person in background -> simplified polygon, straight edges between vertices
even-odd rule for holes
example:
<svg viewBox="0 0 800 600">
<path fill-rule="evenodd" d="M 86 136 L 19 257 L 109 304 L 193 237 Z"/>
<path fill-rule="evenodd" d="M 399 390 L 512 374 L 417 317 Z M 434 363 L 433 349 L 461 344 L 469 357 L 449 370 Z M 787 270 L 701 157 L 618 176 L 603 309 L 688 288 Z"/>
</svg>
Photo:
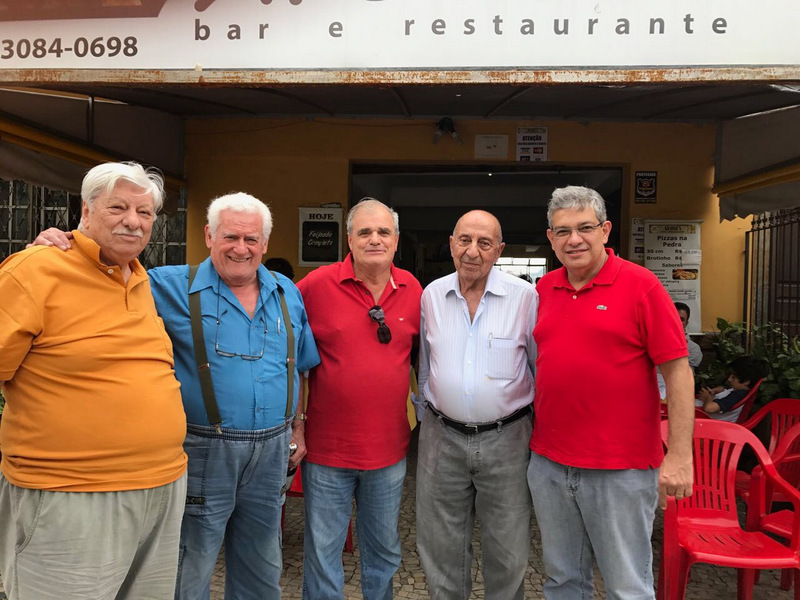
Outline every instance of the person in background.
<svg viewBox="0 0 800 600">
<path fill-rule="evenodd" d="M 709 416 L 716 419 L 736 423 L 744 406 L 733 409 L 739 402 L 745 398 L 755 384 L 763 377 L 767 375 L 764 363 L 756 360 L 749 356 L 741 356 L 732 361 L 728 366 L 727 388 L 720 386 L 701 389 L 698 398 L 698 403 Z"/>
<path fill-rule="evenodd" d="M 694 372 L 698 368 L 701 363 L 703 358 L 703 354 L 699 345 L 693 341 L 691 339 L 686 331 L 690 317 L 691 312 L 689 306 L 682 302 L 675 302 L 674 305 L 677 311 L 685 332 L 689 355 L 688 360 L 690 366 Z"/>
<path fill-rule="evenodd" d="M 291 264 L 287 259 L 280 257 L 271 257 L 264 260 L 264 265 L 268 270 L 277 272 L 285 276 L 290 280 L 294 280 L 295 274 L 294 270 Z"/>
</svg>

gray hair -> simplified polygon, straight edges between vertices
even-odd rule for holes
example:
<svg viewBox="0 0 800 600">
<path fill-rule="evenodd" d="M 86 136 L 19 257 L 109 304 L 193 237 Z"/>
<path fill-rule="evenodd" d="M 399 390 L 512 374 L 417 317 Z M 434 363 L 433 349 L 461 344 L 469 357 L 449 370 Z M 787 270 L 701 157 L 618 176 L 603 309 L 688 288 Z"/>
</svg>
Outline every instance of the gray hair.
<svg viewBox="0 0 800 600">
<path fill-rule="evenodd" d="M 271 213 L 267 205 L 260 200 L 249 194 L 240 192 L 236 192 L 218 197 L 211 202 L 207 210 L 207 221 L 212 235 L 216 234 L 219 224 L 220 214 L 227 210 L 240 213 L 256 214 L 260 216 L 262 221 L 263 236 L 265 240 L 269 240 L 273 225 Z"/>
<path fill-rule="evenodd" d="M 149 194 L 153 197 L 154 209 L 157 212 L 162 208 L 165 194 L 164 189 L 164 179 L 160 172 L 154 168 L 145 169 L 140 164 L 133 162 L 110 162 L 98 165 L 89 170 L 82 181 L 81 192 L 82 201 L 91 209 L 95 200 L 102 194 L 110 195 L 120 181 L 126 181 L 144 190 L 144 194 Z"/>
<path fill-rule="evenodd" d="M 553 227 L 553 215 L 557 210 L 568 209 L 583 210 L 589 208 L 593 210 L 601 223 L 607 221 L 607 214 L 604 200 L 598 192 L 590 188 L 578 186 L 568 186 L 555 189 L 548 204 L 547 214 L 548 226 Z"/>
<path fill-rule="evenodd" d="M 370 197 L 364 197 L 356 204 L 349 211 L 346 218 L 346 231 L 348 235 L 352 235 L 353 231 L 353 221 L 356 213 L 363 208 L 382 208 L 388 211 L 393 219 L 395 235 L 399 235 L 399 217 L 398 213 L 388 206 L 374 198 Z"/>
</svg>

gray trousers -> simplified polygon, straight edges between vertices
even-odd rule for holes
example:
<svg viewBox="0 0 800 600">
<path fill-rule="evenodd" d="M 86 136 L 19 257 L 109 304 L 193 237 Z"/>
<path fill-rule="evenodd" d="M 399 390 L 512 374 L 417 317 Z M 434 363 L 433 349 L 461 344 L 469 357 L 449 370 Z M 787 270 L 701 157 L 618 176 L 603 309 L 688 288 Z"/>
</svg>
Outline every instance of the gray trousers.
<svg viewBox="0 0 800 600">
<path fill-rule="evenodd" d="M 186 496 L 186 474 L 171 484 L 149 489 L 117 492 L 57 492 L 22 488 L 12 485 L 0 475 L 0 573 L 9 600 L 166 600 L 174 598 L 180 527 Z"/>
<path fill-rule="evenodd" d="M 532 425 L 530 415 L 501 428 L 467 436 L 446 426 L 429 410 L 421 422 L 417 472 L 417 546 L 432 600 L 465 600 L 470 597 L 473 529 L 476 512 L 480 522 L 485 600 L 521 600 L 524 596 L 523 581 L 529 559 L 531 503 L 526 476 Z"/>
</svg>

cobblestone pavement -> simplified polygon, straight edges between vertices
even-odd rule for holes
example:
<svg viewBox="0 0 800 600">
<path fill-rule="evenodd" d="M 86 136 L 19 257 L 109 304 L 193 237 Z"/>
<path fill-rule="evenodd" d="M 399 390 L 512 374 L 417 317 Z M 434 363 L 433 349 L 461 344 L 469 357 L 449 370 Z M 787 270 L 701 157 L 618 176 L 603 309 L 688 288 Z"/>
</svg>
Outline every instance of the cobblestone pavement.
<svg viewBox="0 0 800 600">
<path fill-rule="evenodd" d="M 411 600 L 428 598 L 427 588 L 415 546 L 415 516 L 414 505 L 415 483 L 415 457 L 412 451 L 409 461 L 400 518 L 400 532 L 403 545 L 403 559 L 394 583 L 394 598 Z M 301 599 L 302 580 L 303 499 L 288 497 L 286 505 L 284 539 L 284 574 L 282 578 L 283 599 Z M 697 564 L 693 569 L 686 595 L 686 600 L 722 600 L 736 597 L 736 570 Z M 544 578 L 538 529 L 533 518 L 531 535 L 533 540 L 525 582 L 525 597 L 529 600 L 542 599 L 542 585 Z M 362 600 L 360 585 L 359 551 L 356 531 L 356 548 L 354 554 L 344 553 L 345 588 L 344 595 L 346 600 Z M 761 579 L 754 589 L 753 600 L 791 600 L 791 592 L 779 590 L 779 571 L 762 571 Z M 478 569 L 481 559 L 479 526 L 476 526 L 474 542 L 475 554 L 473 565 L 473 599 L 484 599 L 483 581 Z M 212 581 L 211 600 L 224 600 L 224 558 L 221 553 Z M 662 533 L 660 511 L 656 519 L 654 535 L 655 563 L 657 569 Z M 605 598 L 601 577 L 597 572 L 595 600 Z M 0 600 L 4 600 L 3 587 L 0 581 Z"/>
</svg>

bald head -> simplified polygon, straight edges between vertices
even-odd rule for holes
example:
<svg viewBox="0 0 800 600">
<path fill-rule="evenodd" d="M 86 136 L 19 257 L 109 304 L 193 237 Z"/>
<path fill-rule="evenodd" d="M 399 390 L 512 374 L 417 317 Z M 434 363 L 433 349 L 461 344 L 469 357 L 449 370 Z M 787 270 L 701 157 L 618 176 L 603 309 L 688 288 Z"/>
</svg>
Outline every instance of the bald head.
<svg viewBox="0 0 800 600">
<path fill-rule="evenodd" d="M 495 235 L 497 243 L 502 243 L 502 232 L 499 220 L 489 212 L 481 210 L 474 210 L 468 212 L 461 216 L 457 222 L 453 232 L 453 237 L 456 237 L 456 233 L 462 224 L 475 223 L 481 223 L 495 229 Z"/>
<path fill-rule="evenodd" d="M 500 223 L 495 216 L 488 212 L 480 210 L 474 210 L 463 215 L 456 224 L 453 234 L 450 238 L 450 249 L 458 275 L 459 283 L 463 293 L 467 288 L 480 289 L 484 287 L 490 272 L 494 264 L 500 256 L 504 247 Z"/>
</svg>

